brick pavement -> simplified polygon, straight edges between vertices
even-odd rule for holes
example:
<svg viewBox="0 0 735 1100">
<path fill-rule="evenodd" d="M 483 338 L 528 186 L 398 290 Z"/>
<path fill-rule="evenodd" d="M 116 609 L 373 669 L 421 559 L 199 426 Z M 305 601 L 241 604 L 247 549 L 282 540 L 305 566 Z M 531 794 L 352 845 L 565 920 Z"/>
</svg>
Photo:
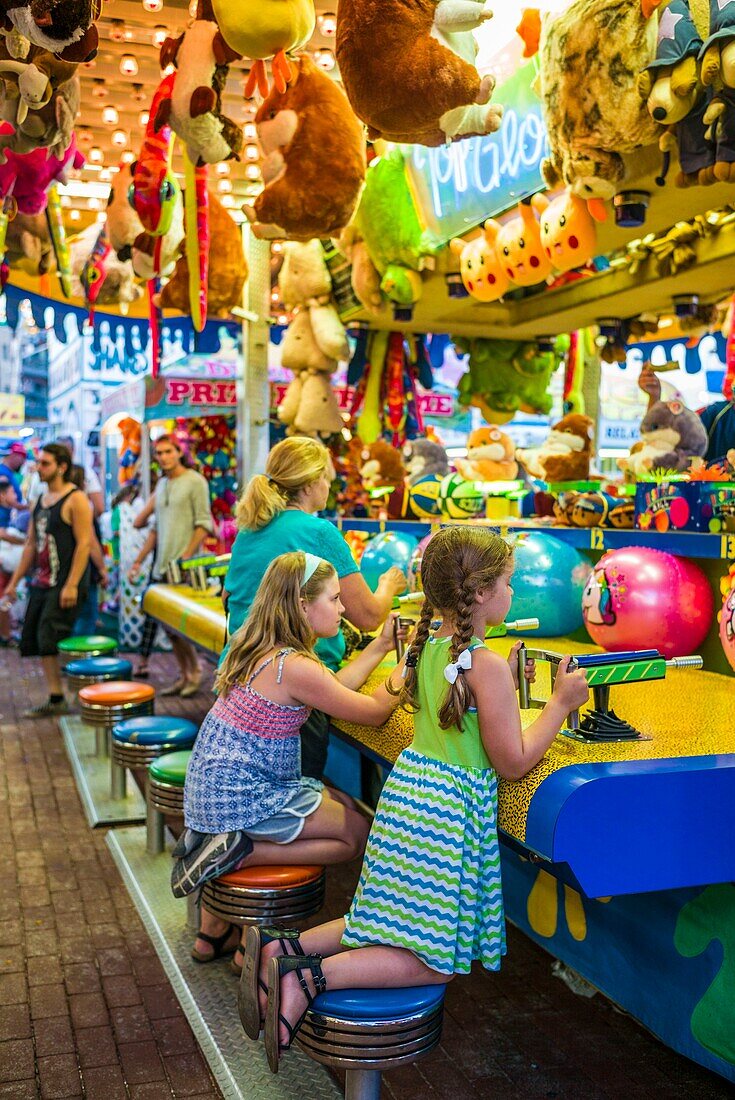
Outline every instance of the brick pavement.
<svg viewBox="0 0 735 1100">
<path fill-rule="evenodd" d="M 94 1100 L 156 1100 L 173 1097 L 212 1098 L 220 1095 L 104 843 L 104 832 L 87 828 L 56 723 L 18 720 L 17 713 L 43 696 L 40 672 L 8 650 L 0 652 L 0 834 L 9 839 L 0 854 L 0 878 L 8 887 L 0 895 L 0 1099 L 23 1100 L 85 1096 Z M 448 987 L 442 1044 L 424 1061 L 385 1076 L 384 1100 L 534 1100 L 538 1098 L 601 1100 L 715 1100 L 735 1094 L 726 1082 L 673 1053 L 602 998 L 581 999 L 551 974 L 551 958 L 514 928 L 508 928 L 508 956 L 499 975 L 488 976 L 478 967 Z M 358 877 L 359 863 L 329 871 L 326 904 L 319 921 L 345 912 Z M 158 709 L 198 719 L 206 712 L 207 695 L 190 700 L 162 699 Z M 154 683 L 172 678 L 171 658 L 154 657 Z"/>
</svg>

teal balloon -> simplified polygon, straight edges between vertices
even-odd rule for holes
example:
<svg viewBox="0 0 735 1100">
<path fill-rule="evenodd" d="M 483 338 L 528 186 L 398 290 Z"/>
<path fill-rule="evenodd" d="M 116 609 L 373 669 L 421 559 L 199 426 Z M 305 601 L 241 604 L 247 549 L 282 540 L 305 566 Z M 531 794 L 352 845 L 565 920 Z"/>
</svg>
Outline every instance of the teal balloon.
<svg viewBox="0 0 735 1100">
<path fill-rule="evenodd" d="M 583 625 L 582 596 L 590 570 L 590 564 L 580 552 L 552 535 L 529 531 L 518 536 L 514 549 L 515 566 L 511 583 L 514 590 L 513 600 L 507 617 L 508 621 L 523 618 L 539 618 L 540 624 L 538 631 L 524 632 L 529 636 L 554 637 L 573 633 Z"/>
<path fill-rule="evenodd" d="M 393 531 L 389 531 L 376 536 L 368 542 L 360 562 L 361 571 L 368 586 L 372 591 L 376 590 L 380 576 L 393 566 L 397 566 L 408 576 L 412 555 L 418 544 L 418 540 L 413 536 Z"/>
</svg>

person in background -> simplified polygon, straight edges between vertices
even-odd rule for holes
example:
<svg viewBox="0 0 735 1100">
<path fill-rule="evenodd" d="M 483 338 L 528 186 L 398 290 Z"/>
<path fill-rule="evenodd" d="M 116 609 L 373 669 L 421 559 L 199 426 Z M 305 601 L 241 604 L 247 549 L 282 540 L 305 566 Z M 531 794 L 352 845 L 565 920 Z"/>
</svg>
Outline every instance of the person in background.
<svg viewBox="0 0 735 1100">
<path fill-rule="evenodd" d="M 163 435 L 155 441 L 154 454 L 162 473 L 154 493 L 134 521 L 134 527 L 139 529 L 146 526 L 151 515 L 155 513 L 155 527 L 151 529 L 127 575 L 131 583 L 137 583 L 144 560 L 152 550 L 156 551 L 151 578 L 151 583 L 160 583 L 165 580 L 166 570 L 171 563 L 197 554 L 205 537 L 213 531 L 208 484 L 203 476 L 187 466 L 187 458 L 181 444 L 174 435 Z M 201 681 L 201 670 L 196 651 L 192 643 L 176 634 L 168 632 L 181 675 L 174 683 L 161 690 L 160 695 L 180 694 L 187 697 L 198 693 Z M 139 677 L 148 675 L 148 659 L 152 651 L 158 624 L 146 616 L 140 650 L 141 660 L 134 674 Z"/>
<path fill-rule="evenodd" d="M 360 630 L 373 632 L 384 622 L 392 606 L 394 597 L 405 589 L 407 579 L 399 569 L 391 568 L 382 575 L 374 594 L 368 587 L 345 540 L 334 524 L 315 515 L 325 507 L 334 473 L 329 452 L 323 444 L 311 438 L 292 436 L 278 443 L 269 453 L 264 474 L 255 475 L 247 485 L 238 504 L 236 515 L 239 531 L 232 549 L 231 561 L 224 587 L 229 630 L 232 635 L 246 620 L 257 589 L 270 563 L 283 552 L 299 550 L 313 554 L 331 563 L 337 572 L 346 618 Z M 318 708 L 313 708 L 302 729 L 302 770 L 304 775 L 316 779 L 322 778 L 328 750 L 329 718 Z M 318 640 L 315 652 L 328 668 L 337 672 L 346 650 L 341 629 L 335 636 Z"/>
<path fill-rule="evenodd" d="M 4 445 L 4 450 L 0 448 L 0 478 L 9 482 L 12 487 L 14 496 L 14 504 L 0 505 L 0 527 L 5 527 L 9 525 L 11 507 L 22 510 L 27 507 L 23 501 L 21 471 L 27 459 L 27 449 L 22 443 L 15 441 Z"/>
<path fill-rule="evenodd" d="M 85 492 L 92 503 L 95 517 L 99 517 L 104 512 L 104 496 L 100 479 L 93 467 L 84 464 Z M 69 450 L 73 461 L 75 452 L 75 442 L 71 436 L 59 436 L 56 441 Z"/>
<path fill-rule="evenodd" d="M 30 518 L 28 510 L 17 510 L 15 490 L 12 483 L 5 477 L 0 476 L 0 508 L 10 516 L 6 525 L 0 527 L 0 647 L 7 647 L 11 642 L 11 608 L 4 609 L 2 598 L 8 583 L 20 560 Z"/>
<path fill-rule="evenodd" d="M 108 579 L 106 563 L 101 541 L 101 534 L 98 519 L 94 512 L 94 507 L 90 499 L 93 527 L 90 543 L 90 572 L 88 593 L 73 628 L 73 635 L 92 635 L 96 633 L 99 610 L 99 587 L 107 587 Z M 83 467 L 75 464 L 70 470 L 69 481 L 85 492 L 85 471 Z"/>
<path fill-rule="evenodd" d="M 247 1035 L 256 1036 L 265 1017 L 265 1044 L 270 1068 L 276 1073 L 281 1053 L 292 1041 L 318 989 L 387 988 L 449 983 L 455 974 L 468 974 L 475 959 L 488 971 L 498 971 L 506 948 L 497 823 L 498 778 L 519 781 L 545 756 L 570 711 L 585 704 L 589 694 L 584 670 L 569 672 L 569 655 L 560 662 L 551 697 L 532 725 L 522 730 L 517 694 L 519 672 L 531 681 L 536 674 L 533 662 L 518 670 L 518 642 L 507 660 L 484 645 L 487 628 L 503 622 L 512 604 L 513 553 L 503 539 L 479 527 L 459 526 L 440 529 L 426 547 L 422 561 L 424 601 L 416 633 L 405 655 L 405 679 L 393 674 L 385 688 L 399 692 L 401 704 L 414 714 L 414 741 L 399 756 L 383 788 L 369 836 L 359 884 L 347 916 L 292 937 L 289 951 L 267 929 L 247 929 L 240 994 L 241 1012 Z M 442 621 L 433 633 L 434 618 Z"/>
<path fill-rule="evenodd" d="M 708 446 L 704 458 L 706 462 L 712 462 L 726 456 L 729 451 L 735 448 L 735 400 L 723 400 L 709 405 L 696 412 L 708 434 Z M 654 403 L 661 400 L 661 379 L 648 363 L 643 365 L 638 381 L 639 388 L 649 396 L 649 409 Z"/>
<path fill-rule="evenodd" d="M 66 713 L 68 709 L 63 693 L 57 651 L 58 643 L 71 635 L 80 607 L 86 598 L 92 519 L 89 500 L 68 478 L 73 463 L 66 447 L 51 443 L 42 448 L 39 463 L 40 476 L 46 487 L 34 508 L 20 562 L 5 591 L 4 602 L 15 599 L 20 580 L 32 571 L 28 604 L 20 641 L 20 652 L 23 657 L 41 657 L 49 695 L 46 702 L 25 712 L 24 717 L 44 717 Z"/>
</svg>

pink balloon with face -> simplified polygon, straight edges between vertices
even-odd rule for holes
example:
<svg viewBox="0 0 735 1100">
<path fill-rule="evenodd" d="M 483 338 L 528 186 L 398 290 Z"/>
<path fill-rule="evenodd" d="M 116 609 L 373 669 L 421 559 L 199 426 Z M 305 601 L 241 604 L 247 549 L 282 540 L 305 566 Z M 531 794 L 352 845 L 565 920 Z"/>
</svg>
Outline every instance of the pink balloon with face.
<svg viewBox="0 0 735 1100">
<path fill-rule="evenodd" d="M 714 598 L 708 579 L 701 569 L 690 560 L 645 547 L 630 547 L 606 553 L 596 564 L 583 593 L 582 608 L 585 625 L 594 642 L 610 652 L 656 648 L 667 658 L 694 653 L 707 636 L 714 618 Z"/>
<path fill-rule="evenodd" d="M 725 656 L 731 668 L 735 671 L 735 587 L 733 587 L 725 599 L 720 620 L 720 638 Z"/>
</svg>

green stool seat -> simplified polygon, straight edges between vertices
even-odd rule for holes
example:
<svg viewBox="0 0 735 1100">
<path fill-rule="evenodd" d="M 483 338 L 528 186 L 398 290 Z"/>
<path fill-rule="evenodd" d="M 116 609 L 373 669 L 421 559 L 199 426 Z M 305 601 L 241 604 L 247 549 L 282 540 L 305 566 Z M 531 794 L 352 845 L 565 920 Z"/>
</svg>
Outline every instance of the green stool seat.
<svg viewBox="0 0 735 1100">
<path fill-rule="evenodd" d="M 57 650 L 63 662 L 90 657 L 111 656 L 117 652 L 117 643 L 115 639 L 101 635 L 78 635 L 63 640 L 57 645 Z"/>
<path fill-rule="evenodd" d="M 192 750 L 182 750 L 174 752 L 166 753 L 150 763 L 148 767 L 147 812 L 147 849 L 150 854 L 158 854 L 164 850 L 164 820 L 166 816 L 184 817 L 184 786 L 187 768 Z"/>
</svg>

